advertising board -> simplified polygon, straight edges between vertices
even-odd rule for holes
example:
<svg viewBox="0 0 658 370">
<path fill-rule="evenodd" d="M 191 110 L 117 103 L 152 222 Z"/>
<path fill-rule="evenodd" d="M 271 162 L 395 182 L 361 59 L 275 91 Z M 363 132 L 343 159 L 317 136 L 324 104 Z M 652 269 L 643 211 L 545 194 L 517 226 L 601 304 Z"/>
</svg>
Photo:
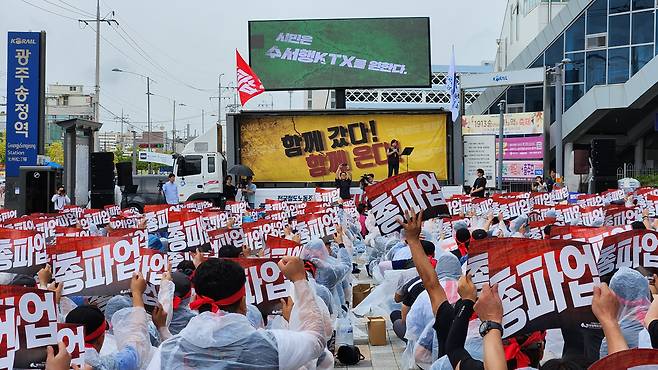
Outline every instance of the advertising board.
<svg viewBox="0 0 658 370">
<path fill-rule="evenodd" d="M 488 186 L 493 187 L 495 181 L 494 176 L 496 172 L 496 139 L 495 135 L 469 135 L 464 137 L 464 185 L 472 185 L 477 177 L 476 173 L 477 169 L 483 169 L 487 180 Z"/>
</svg>

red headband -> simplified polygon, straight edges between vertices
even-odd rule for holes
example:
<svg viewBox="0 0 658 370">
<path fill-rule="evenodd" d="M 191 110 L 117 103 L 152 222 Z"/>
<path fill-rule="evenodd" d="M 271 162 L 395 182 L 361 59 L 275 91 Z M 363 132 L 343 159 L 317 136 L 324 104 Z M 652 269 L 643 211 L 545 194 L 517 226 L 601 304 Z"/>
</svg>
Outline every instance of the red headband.
<svg viewBox="0 0 658 370">
<path fill-rule="evenodd" d="M 178 309 L 183 299 L 186 299 L 190 297 L 191 295 L 191 289 L 189 290 L 187 294 L 185 294 L 182 298 L 175 295 L 174 295 L 173 299 L 173 303 L 172 305 L 174 310 Z"/>
<path fill-rule="evenodd" d="M 546 332 L 536 331 L 531 334 L 526 340 L 523 344 L 519 344 L 515 338 L 509 338 L 509 344 L 504 347 L 506 362 L 515 359 L 516 361 L 516 367 L 519 368 L 530 367 L 530 360 L 528 356 L 522 351 L 522 349 L 534 343 L 540 342 L 545 340 Z"/>
<path fill-rule="evenodd" d="M 243 285 L 240 290 L 229 296 L 221 299 L 217 300 L 197 294 L 197 299 L 190 303 L 190 308 L 194 310 L 198 310 L 201 306 L 207 304 L 211 306 L 211 311 L 214 313 L 218 311 L 219 307 L 231 305 L 235 303 L 245 296 L 245 286 Z"/>
<path fill-rule="evenodd" d="M 106 331 L 107 327 L 107 322 L 104 320 L 101 326 L 100 326 L 89 334 L 85 335 L 84 339 L 85 343 L 88 343 L 98 338 L 99 337 Z"/>
</svg>

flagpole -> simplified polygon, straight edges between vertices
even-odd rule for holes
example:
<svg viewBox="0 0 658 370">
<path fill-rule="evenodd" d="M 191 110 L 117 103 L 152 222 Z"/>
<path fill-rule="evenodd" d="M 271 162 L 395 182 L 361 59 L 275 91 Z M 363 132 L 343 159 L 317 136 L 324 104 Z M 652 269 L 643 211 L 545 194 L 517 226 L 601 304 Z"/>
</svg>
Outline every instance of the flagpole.
<svg viewBox="0 0 658 370">
<path fill-rule="evenodd" d="M 451 130 L 452 134 L 452 180 L 455 185 L 463 185 L 464 174 L 463 173 L 463 145 L 461 124 L 461 120 L 464 103 L 463 92 L 458 81 L 455 61 L 454 44 L 452 49 L 448 80 L 449 86 L 447 86 L 450 92 L 450 105 L 452 128 Z"/>
</svg>

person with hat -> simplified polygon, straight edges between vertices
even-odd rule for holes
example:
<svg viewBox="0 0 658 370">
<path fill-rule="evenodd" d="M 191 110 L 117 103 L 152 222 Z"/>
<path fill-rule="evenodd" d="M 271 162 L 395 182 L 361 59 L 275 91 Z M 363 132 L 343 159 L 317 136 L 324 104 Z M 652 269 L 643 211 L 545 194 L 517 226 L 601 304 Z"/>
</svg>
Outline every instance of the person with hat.
<svg viewBox="0 0 658 370">
<path fill-rule="evenodd" d="M 234 261 L 210 258 L 204 261 L 196 257 L 199 262 L 192 281 L 197 297 L 189 306 L 200 314 L 192 318 L 184 329 L 161 344 L 159 358 L 162 369 L 191 368 L 212 368 L 297 369 L 313 360 L 318 359 L 325 349 L 324 330 L 321 311 L 307 280 L 303 262 L 297 257 L 284 256 L 278 263 L 280 270 L 292 282 L 296 300 L 294 305 L 299 311 L 300 322 L 295 326 L 296 330 L 256 330 L 246 318 L 247 308 L 245 287 L 246 277 L 243 268 Z"/>
<path fill-rule="evenodd" d="M 65 323 L 76 324 L 84 326 L 84 338 L 86 350 L 84 356 L 85 363 L 94 369 L 119 370 L 127 370 L 138 369 L 148 361 L 151 347 L 147 327 L 148 323 L 147 316 L 144 306 L 143 295 L 146 289 L 146 281 L 140 272 L 133 275 L 130 285 L 132 296 L 132 307 L 121 309 L 112 316 L 112 326 L 117 344 L 118 351 L 106 356 L 100 356 L 101 351 L 109 325 L 100 309 L 91 305 L 80 305 L 66 315 Z"/>
</svg>

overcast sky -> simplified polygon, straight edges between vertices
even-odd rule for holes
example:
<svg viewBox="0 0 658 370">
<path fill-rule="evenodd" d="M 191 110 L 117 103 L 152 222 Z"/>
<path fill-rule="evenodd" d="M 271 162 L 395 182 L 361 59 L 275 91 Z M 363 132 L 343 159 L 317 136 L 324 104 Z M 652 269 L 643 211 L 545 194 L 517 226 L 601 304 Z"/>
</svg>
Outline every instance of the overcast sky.
<svg viewBox="0 0 658 370">
<path fill-rule="evenodd" d="M 156 81 L 151 87 L 151 92 L 187 104 L 176 111 L 178 130 L 189 122 L 193 130 L 201 128 L 201 109 L 207 110 L 206 124 L 216 120 L 217 101 L 209 101 L 209 96 L 216 96 L 217 76 L 223 72 L 222 85 L 235 84 L 235 47 L 247 59 L 247 21 L 258 19 L 348 18 L 359 17 L 429 16 L 431 27 L 432 64 L 449 64 L 451 45 L 455 45 L 457 64 L 479 64 L 484 60 L 494 60 L 506 0 L 422 0 L 418 1 L 382 0 L 332 0 L 328 1 L 306 0 L 253 0 L 239 1 L 205 0 L 182 1 L 168 0 L 101 0 L 101 16 L 114 17 L 120 26 L 101 26 L 101 86 L 100 103 L 117 116 L 123 110 L 138 127 L 145 128 L 146 114 L 145 81 L 136 76 L 112 72 L 113 67 L 148 75 Z M 76 20 L 95 18 L 95 0 L 0 0 L 0 28 L 3 34 L 0 52 L 0 100 L 6 95 L 6 31 L 47 31 L 47 83 L 83 84 L 87 92 L 93 92 L 95 63 L 95 26 L 85 26 Z M 152 96 L 151 113 L 154 130 L 162 126 L 171 131 L 172 101 L 158 96 Z M 268 109 L 273 98 L 275 109 L 287 109 L 289 105 L 288 92 L 264 93 L 247 104 L 246 109 Z M 106 130 L 119 130 L 112 114 L 102 108 L 101 119 Z M 301 108 L 303 104 L 302 92 L 296 92 L 293 99 L 293 108 Z M 200 91 L 193 88 L 216 90 Z"/>
</svg>

